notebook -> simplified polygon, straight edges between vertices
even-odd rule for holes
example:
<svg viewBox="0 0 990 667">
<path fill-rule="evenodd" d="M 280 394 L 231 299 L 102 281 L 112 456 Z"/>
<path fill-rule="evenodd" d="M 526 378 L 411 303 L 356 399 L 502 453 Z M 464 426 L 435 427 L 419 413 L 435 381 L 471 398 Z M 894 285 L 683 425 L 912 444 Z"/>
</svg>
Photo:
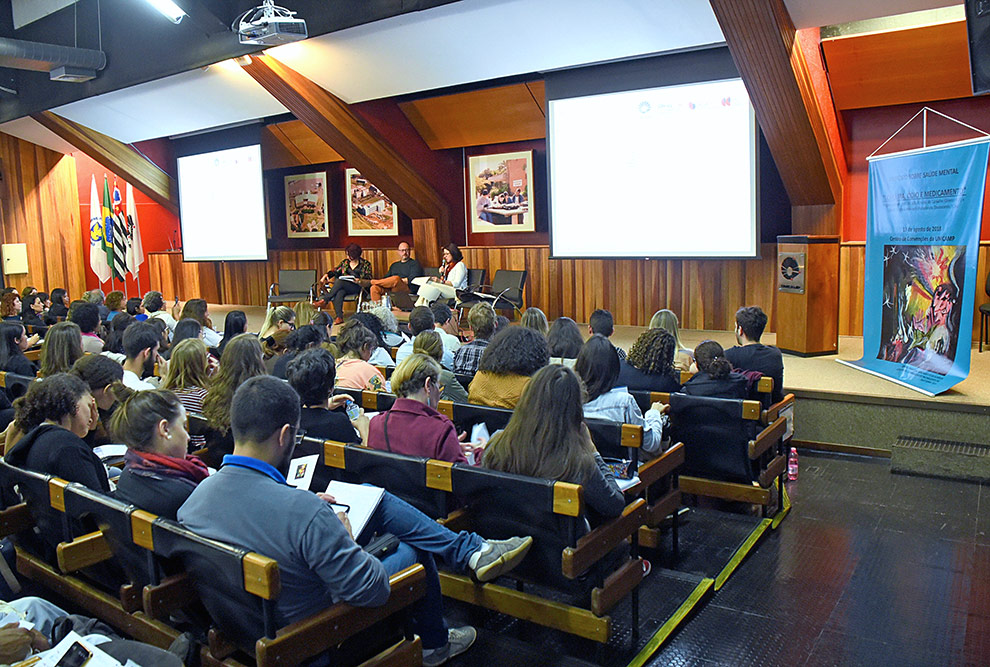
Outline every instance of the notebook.
<svg viewBox="0 0 990 667">
<path fill-rule="evenodd" d="M 331 481 L 325 492 L 334 497 L 335 501 L 332 506 L 335 511 L 346 511 L 355 541 L 359 538 L 371 517 L 379 505 L 384 494 L 384 489 L 380 487 L 336 481 Z"/>
</svg>

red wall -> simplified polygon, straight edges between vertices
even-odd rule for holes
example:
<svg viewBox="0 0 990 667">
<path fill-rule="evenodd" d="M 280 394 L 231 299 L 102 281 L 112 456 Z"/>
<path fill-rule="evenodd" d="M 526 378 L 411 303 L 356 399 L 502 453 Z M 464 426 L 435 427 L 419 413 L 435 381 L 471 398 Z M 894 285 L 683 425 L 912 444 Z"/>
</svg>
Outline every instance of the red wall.
<svg viewBox="0 0 990 667">
<path fill-rule="evenodd" d="M 844 193 L 844 210 L 842 236 L 843 241 L 864 241 L 866 237 L 868 182 L 868 165 L 865 159 L 926 104 L 911 104 L 890 107 L 850 110 L 841 113 L 848 134 L 845 149 L 849 172 Z M 985 131 L 990 131 L 990 99 L 983 97 L 968 98 L 928 103 L 928 107 Z M 927 140 L 930 145 L 978 137 L 973 131 L 929 112 Z M 920 116 L 884 147 L 882 154 L 922 147 L 922 117 Z M 985 195 L 981 233 L 981 240 L 990 240 L 990 206 L 987 201 L 990 191 L 989 185 Z"/>
</svg>

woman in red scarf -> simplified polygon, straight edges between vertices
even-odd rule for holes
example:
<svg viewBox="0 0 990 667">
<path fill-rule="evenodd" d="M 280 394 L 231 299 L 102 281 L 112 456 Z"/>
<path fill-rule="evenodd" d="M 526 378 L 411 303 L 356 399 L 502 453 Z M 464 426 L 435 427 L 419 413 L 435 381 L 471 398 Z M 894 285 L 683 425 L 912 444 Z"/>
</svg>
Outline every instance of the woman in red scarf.
<svg viewBox="0 0 990 667">
<path fill-rule="evenodd" d="M 175 520 L 178 509 L 200 481 L 209 475 L 207 467 L 200 459 L 186 455 L 189 436 L 186 429 L 186 413 L 178 398 L 171 391 L 155 390 L 135 392 L 122 403 L 114 413 L 110 427 L 117 439 L 127 444 L 128 450 L 125 456 L 125 468 L 118 481 L 115 497 L 122 501 L 158 515 Z"/>
</svg>

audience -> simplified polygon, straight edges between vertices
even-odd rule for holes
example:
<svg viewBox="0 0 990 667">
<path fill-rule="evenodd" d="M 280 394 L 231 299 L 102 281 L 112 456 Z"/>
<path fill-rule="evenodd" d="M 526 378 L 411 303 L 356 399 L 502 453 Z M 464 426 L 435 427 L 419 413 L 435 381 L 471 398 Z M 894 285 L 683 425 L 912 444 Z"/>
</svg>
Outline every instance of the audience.
<svg viewBox="0 0 990 667">
<path fill-rule="evenodd" d="M 271 307 L 267 310 L 266 315 L 259 338 L 263 340 L 271 336 L 278 331 L 283 331 L 287 333 L 295 328 L 295 312 L 290 308 L 286 306 L 279 306 L 275 307 Z"/>
<path fill-rule="evenodd" d="M 161 319 L 167 326 L 170 333 L 174 333 L 175 328 L 180 310 L 178 299 L 174 302 L 170 312 L 164 311 L 164 298 L 161 292 L 152 290 L 146 293 L 142 300 L 142 305 L 148 315 L 148 319 Z"/>
<path fill-rule="evenodd" d="M 23 324 L 35 327 L 42 327 L 46 325 L 42 318 L 45 310 L 44 302 L 41 295 L 36 293 L 22 298 L 21 320 Z"/>
<path fill-rule="evenodd" d="M 193 338 L 202 339 L 204 330 L 200 322 L 192 318 L 182 318 L 176 325 L 175 331 L 172 338 L 170 347 L 173 347 L 183 340 Z"/>
<path fill-rule="evenodd" d="M 373 365 L 380 367 L 394 367 L 396 363 L 391 356 L 385 340 L 381 322 L 376 316 L 369 312 L 358 312 L 350 317 L 359 322 L 374 335 L 376 342 L 376 348 L 367 362 Z"/>
<path fill-rule="evenodd" d="M 142 303 L 142 299 L 138 297 L 132 297 L 127 300 L 125 308 L 127 314 L 131 315 L 136 321 L 144 321 L 148 319 L 148 316 L 145 308 Z"/>
<path fill-rule="evenodd" d="M 439 384 L 441 391 L 440 399 L 452 401 L 458 403 L 468 403 L 468 392 L 458 380 L 452 371 L 440 367 Z M 444 351 L 444 347 L 438 331 L 423 331 L 415 337 L 413 352 L 427 355 L 440 364 Z"/>
<path fill-rule="evenodd" d="M 414 339 L 421 332 L 435 329 L 435 319 L 432 310 L 426 306 L 417 306 L 410 312 L 408 324 L 411 333 Z M 395 363 L 399 364 L 408 356 L 412 353 L 414 343 L 410 340 L 399 347 L 396 352 Z M 444 368 L 453 369 L 453 356 L 445 347 L 444 352 L 443 359 L 441 363 Z"/>
<path fill-rule="evenodd" d="M 612 518 L 620 515 L 625 507 L 625 499 L 614 478 L 595 448 L 583 417 L 584 391 L 581 381 L 572 369 L 559 365 L 550 365 L 539 370 L 525 389 L 505 429 L 493 435 L 484 452 L 483 465 L 494 470 L 583 485 L 584 500 L 593 512 L 603 518 Z"/>
<path fill-rule="evenodd" d="M 459 323 L 455 315 L 447 304 L 440 302 L 436 302 L 430 307 L 434 317 L 434 325 L 441 337 L 445 351 L 449 354 L 451 364 L 448 368 L 452 366 L 454 356 L 461 346 L 461 342 L 459 338 Z"/>
<path fill-rule="evenodd" d="M 81 332 L 79 326 L 72 322 L 61 322 L 51 326 L 47 332 L 40 351 L 40 366 L 39 375 L 46 376 L 67 372 L 79 357 L 84 356 L 81 344 Z"/>
<path fill-rule="evenodd" d="M 665 435 L 668 419 L 665 414 L 669 409 L 668 405 L 654 403 L 644 416 L 636 401 L 624 386 L 616 384 L 620 371 L 620 361 L 611 342 L 602 334 L 594 334 L 584 345 L 578 357 L 574 369 L 583 381 L 587 391 L 587 401 L 584 405 L 583 412 L 586 419 L 601 419 L 644 427 L 641 450 L 649 455 L 654 455 L 666 448 Z"/>
<path fill-rule="evenodd" d="M 197 338 L 187 338 L 173 347 L 165 377 L 160 388 L 174 393 L 186 412 L 203 413 L 203 406 L 209 382 L 210 368 L 209 356 L 205 343 Z M 195 435 L 190 438 L 191 451 L 198 450 L 206 446 L 205 435 Z"/>
<path fill-rule="evenodd" d="M 523 314 L 520 322 L 521 326 L 534 330 L 538 332 L 545 337 L 548 335 L 549 329 L 548 319 L 542 310 L 536 307 L 529 307 Z"/>
<path fill-rule="evenodd" d="M 84 353 L 93 354 L 100 354 L 104 348 L 104 341 L 99 335 L 101 321 L 98 306 L 91 302 L 81 302 L 73 306 L 68 319 L 79 326 L 81 333 L 81 345 Z"/>
<path fill-rule="evenodd" d="M 287 342 L 289 337 L 294 329 L 292 330 L 277 330 L 271 335 L 261 340 L 262 351 L 266 372 L 271 374 L 281 357 L 285 355 L 288 351 Z"/>
<path fill-rule="evenodd" d="M 96 404 L 98 419 L 94 427 L 84 439 L 89 446 L 93 447 L 110 443 L 112 440 L 108 426 L 109 421 L 119 402 L 132 392 L 122 384 L 123 368 L 119 363 L 104 355 L 84 355 L 74 363 L 69 373 L 79 378 L 87 384 Z"/>
<path fill-rule="evenodd" d="M 18 322 L 2 322 L 0 326 L 0 370 L 26 376 L 32 377 L 37 374 L 38 367 L 24 355 L 24 351 L 30 346 L 30 338 L 26 335 L 24 326 Z"/>
<path fill-rule="evenodd" d="M 461 346 L 455 355 L 453 369 L 456 374 L 473 375 L 477 372 L 481 357 L 495 331 L 495 312 L 491 304 L 484 302 L 479 302 L 470 309 L 468 315 L 468 322 L 472 329 L 474 338 L 469 342 Z"/>
<path fill-rule="evenodd" d="M 495 332 L 500 331 L 509 326 L 511 322 L 508 317 L 500 314 L 496 316 L 495 321 Z"/>
<path fill-rule="evenodd" d="M 27 286 L 22 289 L 21 294 L 22 301 L 27 297 L 31 295 L 35 295 L 39 293 L 37 288 L 33 286 Z"/>
<path fill-rule="evenodd" d="M 584 343 L 580 330 L 572 318 L 560 317 L 554 321 L 547 334 L 548 347 L 550 358 L 550 363 L 560 364 L 573 367 L 576 359 Z"/>
<path fill-rule="evenodd" d="M 508 408 L 514 408 L 531 375 L 548 364 L 549 356 L 546 338 L 532 329 L 520 326 L 509 326 L 495 334 L 479 361 L 479 369 L 469 387 L 469 403 Z"/>
<path fill-rule="evenodd" d="M 745 399 L 749 397 L 749 383 L 744 375 L 732 369 L 732 365 L 726 357 L 721 345 L 712 340 L 705 340 L 696 347 L 694 355 L 699 371 L 684 384 L 682 391 L 686 394 L 716 398 Z"/>
<path fill-rule="evenodd" d="M 213 326 L 208 310 L 207 302 L 204 299 L 198 298 L 187 300 L 181 312 L 181 319 L 189 318 L 198 322 L 202 328 L 202 338 L 208 348 L 213 348 L 218 346 L 221 341 L 221 336 L 212 328 Z"/>
<path fill-rule="evenodd" d="M 286 484 L 285 475 L 294 452 L 300 412 L 298 394 L 285 383 L 269 376 L 249 379 L 235 394 L 231 407 L 235 449 L 218 472 L 200 483 L 177 513 L 183 526 L 205 537 L 224 541 L 271 557 L 278 562 L 282 591 L 276 602 L 278 615 L 286 623 L 293 623 L 325 609 L 337 601 L 368 607 L 381 606 L 389 597 L 388 576 L 420 560 L 427 569 L 427 593 L 413 609 L 414 623 L 423 645 L 423 665 L 438 665 L 471 646 L 477 633 L 471 627 L 448 629 L 443 618 L 441 591 L 432 555 L 439 555 L 456 571 L 470 570 L 479 581 L 488 581 L 506 572 L 523 560 L 533 538 L 514 538 L 501 542 L 486 541 L 474 533 L 454 533 L 386 492 L 361 536 L 390 531 L 402 540 L 398 549 L 380 561 L 355 543 L 344 514 L 335 516 L 329 497 L 300 492 Z"/>
<path fill-rule="evenodd" d="M 124 293 L 119 290 L 114 290 L 107 294 L 104 304 L 105 303 L 108 311 L 106 321 L 109 322 L 113 320 L 117 315 L 121 313 L 124 305 Z"/>
<path fill-rule="evenodd" d="M 664 329 L 673 336 L 675 346 L 674 367 L 678 372 L 687 372 L 691 370 L 694 363 L 693 351 L 682 343 L 679 334 L 679 323 L 676 314 L 666 308 L 655 312 L 649 324 L 649 329 Z"/>
<path fill-rule="evenodd" d="M 135 391 L 142 391 L 156 389 L 155 385 L 142 378 L 154 376 L 154 369 L 157 361 L 160 366 L 160 372 L 167 373 L 167 364 L 160 358 L 159 351 L 161 343 L 161 336 L 157 328 L 149 322 L 135 322 L 126 328 L 123 335 L 122 341 L 125 358 L 123 365 L 124 372 L 122 381 L 125 386 Z"/>
<path fill-rule="evenodd" d="M 759 306 L 741 307 L 736 313 L 735 335 L 738 345 L 725 350 L 725 356 L 734 368 L 745 371 L 757 371 L 773 379 L 773 387 L 771 400 L 775 403 L 783 399 L 783 365 L 782 354 L 777 347 L 763 345 L 760 341 L 768 320 L 767 316 Z"/>
<path fill-rule="evenodd" d="M 610 311 L 603 309 L 596 309 L 589 318 L 589 335 L 599 334 L 610 339 L 614 332 L 614 320 Z M 626 360 L 626 352 L 621 348 L 613 345 L 615 350 L 620 360 Z"/>
<path fill-rule="evenodd" d="M 399 346 L 406 341 L 400 332 L 398 322 L 395 315 L 390 308 L 383 306 L 378 306 L 369 311 L 380 321 L 384 339 L 386 346 L 390 348 Z"/>
<path fill-rule="evenodd" d="M 287 366 L 298 354 L 307 349 L 319 346 L 328 340 L 325 327 L 309 324 L 292 331 L 286 338 L 285 342 L 287 351 L 278 357 L 270 374 L 283 379 L 287 377 L 286 372 Z"/>
<path fill-rule="evenodd" d="M 673 335 L 662 329 L 648 329 L 642 333 L 630 349 L 626 360 L 620 362 L 620 374 L 616 383 L 631 390 L 642 390 L 664 392 L 680 392 L 680 380 L 678 372 L 673 368 L 674 344 Z"/>
<path fill-rule="evenodd" d="M 109 352 L 119 355 L 123 355 L 123 335 L 128 326 L 137 321 L 136 318 L 127 313 L 120 313 L 110 324 L 110 332 L 104 347 L 104 353 Z"/>
<path fill-rule="evenodd" d="M 97 306 L 100 321 L 106 321 L 109 316 L 109 309 L 105 304 L 105 296 L 102 289 L 97 288 L 83 293 L 83 301 L 93 304 Z"/>
<path fill-rule="evenodd" d="M 230 432 L 230 405 L 233 396 L 238 387 L 250 378 L 265 374 L 260 342 L 254 334 L 242 334 L 232 339 L 221 358 L 219 367 L 211 382 L 203 403 L 203 413 L 212 428 L 223 434 Z"/>
<path fill-rule="evenodd" d="M 336 364 L 337 387 L 377 391 L 383 391 L 385 387 L 385 378 L 379 370 L 368 362 L 377 346 L 377 342 L 373 334 L 357 320 L 351 319 L 340 328 L 336 343 L 341 355 Z"/>
<path fill-rule="evenodd" d="M 70 301 L 67 291 L 61 288 L 56 288 L 51 291 L 51 304 L 48 309 L 45 319 L 45 324 L 54 324 L 61 319 L 64 320 L 68 314 L 68 308 Z"/>
<path fill-rule="evenodd" d="M 180 508 L 200 482 L 210 475 L 206 465 L 199 459 L 187 454 L 189 436 L 186 426 L 186 412 L 180 400 L 170 391 L 154 390 L 135 393 L 121 403 L 111 421 L 111 428 L 117 439 L 127 445 L 124 468 L 118 480 L 114 496 L 120 500 L 160 516 L 174 520 Z"/>
<path fill-rule="evenodd" d="M 247 317 L 243 310 L 232 310 L 226 314 L 224 324 L 223 337 L 217 348 L 217 357 L 221 357 L 226 345 L 235 337 L 243 333 L 247 333 Z"/>
<path fill-rule="evenodd" d="M 19 295 L 16 291 L 4 293 L 0 300 L 0 318 L 6 322 L 15 321 L 20 321 L 21 309 L 21 300 Z"/>
<path fill-rule="evenodd" d="M 287 377 L 289 384 L 299 395 L 301 402 L 300 426 L 309 436 L 323 440 L 332 440 L 346 443 L 367 441 L 368 418 L 362 413 L 352 422 L 346 413 L 338 408 L 345 406 L 349 398 L 347 394 L 332 395 L 336 376 L 334 357 L 323 347 L 315 347 L 299 353 L 287 367 Z M 322 447 L 312 450 L 306 445 L 300 445 L 297 449 L 298 455 L 323 454 Z"/>
</svg>

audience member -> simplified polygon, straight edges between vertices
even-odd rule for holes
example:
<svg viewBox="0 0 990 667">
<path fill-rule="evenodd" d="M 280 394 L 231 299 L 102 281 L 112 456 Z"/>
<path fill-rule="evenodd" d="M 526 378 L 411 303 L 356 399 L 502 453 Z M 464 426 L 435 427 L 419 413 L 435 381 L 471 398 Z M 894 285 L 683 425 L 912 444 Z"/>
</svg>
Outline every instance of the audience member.
<svg viewBox="0 0 990 667">
<path fill-rule="evenodd" d="M 359 294 L 363 289 L 369 287 L 373 276 L 371 263 L 366 259 L 362 258 L 363 250 L 357 243 L 351 243 L 345 247 L 345 259 L 336 267 L 330 270 L 322 277 L 321 282 L 324 287 L 329 284 L 330 279 L 334 279 L 333 285 L 319 297 L 315 304 L 321 307 L 332 304 L 335 317 L 334 324 L 343 324 L 343 302 L 346 296 Z"/>
<path fill-rule="evenodd" d="M 508 317 L 500 314 L 496 316 L 495 321 L 495 332 L 500 331 L 509 326 L 511 322 Z"/>
<path fill-rule="evenodd" d="M 208 348 L 215 348 L 221 343 L 221 335 L 213 329 L 213 324 L 208 311 L 208 304 L 204 299 L 198 298 L 187 300 L 182 310 L 180 319 L 190 318 L 195 320 L 202 326 L 202 337 L 204 342 Z"/>
<path fill-rule="evenodd" d="M 286 484 L 285 475 L 293 455 L 299 420 L 299 397 L 291 387 L 275 378 L 262 377 L 250 379 L 235 394 L 231 408 L 236 454 L 225 457 L 222 469 L 199 485 L 179 511 L 179 521 L 187 528 L 207 538 L 220 540 L 272 557 L 279 563 L 282 591 L 276 603 L 279 616 L 287 623 L 299 621 L 338 601 L 360 606 L 379 606 L 389 598 L 388 576 L 416 562 L 417 556 L 427 570 L 427 593 L 414 610 L 414 627 L 423 644 L 423 665 L 438 665 L 470 647 L 476 632 L 470 627 L 448 630 L 444 621 L 439 583 L 432 554 L 439 555 L 456 571 L 470 570 L 479 581 L 489 581 L 519 564 L 531 545 L 533 538 L 514 538 L 502 542 L 486 541 L 474 533 L 453 533 L 386 491 L 362 536 L 389 531 L 402 541 L 398 550 L 380 561 L 354 543 L 345 514 L 335 515 L 329 497 L 300 492 Z"/>
<path fill-rule="evenodd" d="M 523 313 L 520 322 L 521 326 L 534 330 L 538 332 L 545 337 L 548 335 L 549 329 L 548 319 L 542 310 L 536 307 L 531 306 Z"/>
<path fill-rule="evenodd" d="M 247 317 L 243 310 L 232 310 L 226 314 L 224 324 L 223 337 L 217 348 L 217 357 L 221 357 L 226 346 L 234 337 L 247 332 Z"/>
<path fill-rule="evenodd" d="M 122 384 L 123 369 L 120 364 L 103 355 L 84 355 L 74 363 L 69 373 L 83 380 L 89 388 L 97 408 L 98 420 L 95 426 L 84 439 L 90 447 L 111 443 L 110 431 L 108 427 L 109 421 L 119 402 L 132 392 Z"/>
<path fill-rule="evenodd" d="M 614 478 L 595 448 L 583 417 L 584 392 L 581 381 L 572 369 L 559 365 L 549 365 L 538 371 L 524 391 L 505 429 L 493 435 L 484 452 L 483 466 L 505 472 L 583 485 L 583 498 L 591 510 L 602 518 L 612 518 L 620 515 L 625 507 L 625 499 Z"/>
<path fill-rule="evenodd" d="M 212 427 L 222 434 L 227 434 L 230 430 L 230 405 L 233 396 L 238 387 L 250 378 L 265 374 L 260 342 L 254 334 L 242 334 L 237 336 L 228 344 L 220 361 L 219 367 L 211 382 L 203 403 L 203 413 Z"/>
<path fill-rule="evenodd" d="M 206 465 L 199 459 L 187 454 L 189 436 L 186 426 L 186 412 L 180 400 L 170 391 L 155 390 L 135 393 L 122 402 L 112 418 L 111 428 L 117 439 L 127 445 L 124 469 L 119 478 L 114 496 L 124 502 L 169 519 L 175 519 L 179 509 L 200 482 L 210 475 Z"/>
<path fill-rule="evenodd" d="M 549 356 L 546 338 L 531 328 L 519 326 L 509 326 L 495 334 L 479 361 L 479 369 L 469 387 L 469 403 L 513 409 L 531 376 L 549 362 Z"/>
<path fill-rule="evenodd" d="M 161 336 L 156 328 L 149 322 L 135 322 L 125 329 L 122 339 L 123 349 L 125 357 L 123 365 L 124 372 L 122 381 L 125 386 L 135 391 L 142 391 L 156 389 L 155 385 L 142 378 L 154 376 L 154 369 L 157 361 L 160 365 L 160 372 L 167 373 L 167 366 L 164 361 L 160 359 L 159 351 L 161 343 Z"/>
<path fill-rule="evenodd" d="M 667 309 L 657 310 L 652 317 L 649 325 L 649 329 L 663 329 L 672 335 L 675 344 L 674 367 L 678 372 L 687 372 L 691 370 L 694 363 L 693 351 L 682 343 L 679 334 L 679 323 L 676 314 Z"/>
<path fill-rule="evenodd" d="M 197 338 L 187 338 L 173 347 L 166 375 L 160 388 L 173 392 L 186 412 L 203 413 L 203 406 L 210 375 L 210 357 L 204 342 Z M 190 446 L 191 452 L 206 446 L 205 435 L 195 435 L 190 437 Z"/>
<path fill-rule="evenodd" d="M 326 331 L 326 338 L 327 342 L 322 345 L 326 347 L 330 345 L 329 341 L 333 338 L 332 330 L 333 326 L 333 321 L 330 315 L 323 311 L 319 311 L 314 315 L 311 323 L 316 326 L 320 327 Z"/>
<path fill-rule="evenodd" d="M 342 356 L 336 361 L 336 382 L 339 387 L 376 391 L 383 391 L 385 387 L 385 378 L 379 370 L 368 362 L 377 346 L 374 335 L 358 321 L 352 319 L 339 329 L 336 343 Z"/>
<path fill-rule="evenodd" d="M 484 302 L 479 302 L 470 309 L 468 315 L 468 322 L 472 329 L 474 338 L 469 342 L 461 346 L 454 358 L 453 371 L 459 374 L 474 375 L 477 371 L 481 357 L 495 331 L 495 312 L 491 304 Z"/>
<path fill-rule="evenodd" d="M 773 379 L 772 401 L 775 403 L 783 399 L 783 366 L 782 353 L 777 347 L 764 345 L 759 342 L 769 319 L 759 306 L 741 307 L 736 313 L 735 335 L 738 345 L 725 350 L 725 356 L 734 368 L 745 371 L 757 371 Z"/>
<path fill-rule="evenodd" d="M 90 302 L 80 302 L 70 311 L 69 320 L 78 325 L 81 332 L 81 345 L 84 353 L 93 354 L 100 354 L 104 348 L 104 340 L 98 335 L 101 325 L 100 315 L 97 304 Z"/>
<path fill-rule="evenodd" d="M 261 340 L 262 351 L 266 373 L 271 374 L 279 360 L 288 352 L 287 342 L 289 337 L 294 331 L 278 330 L 271 335 Z"/>
<path fill-rule="evenodd" d="M 358 312 L 351 316 L 351 319 L 357 320 L 370 331 L 374 335 L 376 342 L 376 347 L 368 361 L 372 365 L 380 367 L 394 367 L 396 363 L 391 356 L 386 342 L 384 337 L 384 333 L 380 319 L 370 312 Z"/>
<path fill-rule="evenodd" d="M 372 301 L 380 301 L 384 293 L 389 291 L 396 292 L 407 292 L 416 293 L 417 287 L 409 281 L 413 279 L 424 275 L 423 268 L 418 261 L 410 257 L 410 245 L 403 240 L 399 244 L 397 249 L 399 260 L 391 264 L 386 274 L 382 278 L 371 281 L 370 297 Z"/>
<path fill-rule="evenodd" d="M 578 357 L 574 368 L 585 384 L 587 392 L 587 401 L 584 405 L 583 412 L 586 419 L 600 419 L 642 426 L 644 430 L 641 450 L 649 455 L 655 455 L 665 448 L 665 431 L 668 424 L 667 414 L 669 406 L 656 402 L 644 415 L 636 401 L 624 386 L 616 384 L 620 371 L 620 360 L 608 338 L 600 334 L 594 334 L 584 345 Z"/>
<path fill-rule="evenodd" d="M 277 331 L 281 330 L 287 333 L 295 328 L 295 312 L 290 308 L 286 306 L 271 306 L 267 311 L 259 336 L 262 340 L 271 336 Z"/>
<path fill-rule="evenodd" d="M 35 295 L 39 293 L 38 289 L 33 286 L 25 286 L 21 291 L 21 295 L 22 301 L 27 297 L 31 295 Z"/>
<path fill-rule="evenodd" d="M 21 309 L 21 300 L 19 294 L 15 291 L 5 293 L 0 299 L 0 318 L 6 322 L 15 321 L 20 321 Z"/>
<path fill-rule="evenodd" d="M 300 426 L 309 436 L 323 440 L 332 440 L 346 443 L 367 441 L 368 419 L 362 412 L 353 422 L 345 412 L 339 409 L 347 403 L 349 398 L 347 394 L 333 395 L 336 374 L 334 358 L 325 348 L 317 347 L 300 352 L 287 367 L 287 378 L 290 385 L 299 395 L 301 401 Z M 308 445 L 299 445 L 296 455 L 323 454 L 322 447 L 311 450 Z"/>
<path fill-rule="evenodd" d="M 198 339 L 202 340 L 203 328 L 201 324 L 196 320 L 191 318 L 183 318 L 177 324 L 167 354 L 162 354 L 163 358 L 170 359 L 172 350 L 179 342 L 189 339 Z"/>
<path fill-rule="evenodd" d="M 170 333 L 174 333 L 174 330 L 177 323 L 177 318 L 180 312 L 180 308 L 178 298 L 174 302 L 170 312 L 164 311 L 164 298 L 161 292 L 152 290 L 146 293 L 142 300 L 142 305 L 146 311 L 149 319 L 161 319 L 167 326 Z"/>
<path fill-rule="evenodd" d="M 23 324 L 35 327 L 44 327 L 45 323 L 42 318 L 45 310 L 43 298 L 38 294 L 33 294 L 22 298 L 21 320 Z"/>
<path fill-rule="evenodd" d="M 410 312 L 408 324 L 411 333 L 414 338 L 423 331 L 435 330 L 435 319 L 432 310 L 426 306 L 417 306 Z M 399 364 L 408 356 L 412 353 L 414 343 L 410 340 L 400 346 L 396 352 L 395 363 Z M 445 348 L 442 362 L 442 366 L 449 369 L 453 369 L 453 355 Z"/>
<path fill-rule="evenodd" d="M 424 354 L 414 353 L 405 359 L 396 369 L 392 376 L 392 388 L 397 397 L 391 409 L 374 417 L 371 421 L 367 442 L 368 447 L 407 455 L 424 457 L 453 462 L 468 463 L 453 422 L 436 409 L 441 397 L 439 374 L 441 370 L 438 361 Z M 424 336 L 436 337 L 435 332 L 424 332 L 417 336 L 417 342 Z"/>
<path fill-rule="evenodd" d="M 726 357 L 721 345 L 712 340 L 705 340 L 696 347 L 694 355 L 699 371 L 684 384 L 682 391 L 686 394 L 716 398 L 741 399 L 749 399 L 749 383 L 744 375 L 732 369 L 732 365 Z"/>
<path fill-rule="evenodd" d="M 435 283 L 448 285 L 455 290 L 464 290 L 468 288 L 467 278 L 468 272 L 460 250 L 455 244 L 451 243 L 443 248 L 441 265 L 438 272 L 438 277 L 432 278 L 427 284 L 420 287 L 418 293 L 417 306 L 428 306 L 441 297 L 441 291 Z"/>
<path fill-rule="evenodd" d="M 147 311 L 146 310 L 142 303 L 142 299 L 138 297 L 132 297 L 127 300 L 125 308 L 126 312 L 130 315 L 137 321 L 144 321 L 148 319 Z"/>
<path fill-rule="evenodd" d="M 620 362 L 620 373 L 616 384 L 626 387 L 630 390 L 642 390 L 662 392 L 680 392 L 680 380 L 678 372 L 673 368 L 674 342 L 673 335 L 662 329 L 648 329 L 642 333 L 630 349 L 626 360 Z"/>
<path fill-rule="evenodd" d="M 41 348 L 39 375 L 46 376 L 67 372 L 79 357 L 83 356 L 83 351 L 81 345 L 81 332 L 79 326 L 72 322 L 60 322 L 51 326 L 47 332 Z"/>
<path fill-rule="evenodd" d="M 119 355 L 123 355 L 123 335 L 128 326 L 137 321 L 134 317 L 127 313 L 120 313 L 110 324 L 110 332 L 104 347 L 104 353 L 109 352 Z"/>
<path fill-rule="evenodd" d="M 603 309 L 596 309 L 589 318 L 589 335 L 599 334 L 610 339 L 614 332 L 614 320 L 610 311 Z M 621 348 L 613 345 L 615 350 L 620 360 L 626 360 L 626 352 Z"/>
<path fill-rule="evenodd" d="M 286 341 L 287 352 L 278 357 L 271 374 L 282 379 L 286 379 L 286 372 L 287 366 L 298 354 L 307 349 L 319 346 L 328 340 L 325 327 L 309 324 L 298 328 L 287 336 Z"/>
<path fill-rule="evenodd" d="M 2 322 L 0 326 L 0 367 L 3 371 L 31 377 L 37 374 L 37 366 L 24 355 L 24 351 L 30 346 L 30 338 L 26 335 L 24 326 L 18 322 Z"/>
<path fill-rule="evenodd" d="M 119 290 L 114 290 L 107 294 L 107 295 L 104 303 L 108 310 L 106 321 L 111 322 L 114 318 L 114 317 L 122 312 L 124 307 L 124 293 Z"/>
<path fill-rule="evenodd" d="M 390 348 L 399 346 L 407 340 L 400 332 L 398 322 L 395 315 L 390 308 L 383 306 L 378 306 L 369 311 L 380 320 L 385 345 Z"/>
<path fill-rule="evenodd" d="M 441 366 L 438 381 L 441 392 L 440 399 L 452 401 L 458 403 L 468 403 L 468 395 L 466 390 L 456 377 L 452 371 L 446 369 Z M 414 340 L 413 352 L 424 354 L 440 364 L 444 351 L 444 347 L 438 331 L 422 331 Z"/>
<path fill-rule="evenodd" d="M 437 302 L 431 306 L 431 311 L 434 316 L 434 325 L 441 337 L 443 343 L 444 349 L 448 352 L 451 363 L 448 368 L 452 367 L 454 356 L 461 346 L 461 342 L 459 336 L 459 322 L 455 313 L 445 303 Z"/>
<path fill-rule="evenodd" d="M 45 319 L 45 324 L 54 324 L 59 321 L 63 320 L 67 317 L 70 300 L 67 291 L 61 288 L 52 289 L 50 298 L 51 304 L 48 309 Z"/>
<path fill-rule="evenodd" d="M 102 289 L 98 288 L 88 291 L 83 294 L 83 300 L 97 306 L 100 321 L 106 321 L 109 317 L 109 309 L 105 303 L 105 296 Z"/>
<path fill-rule="evenodd" d="M 568 317 L 561 317 L 556 319 L 548 331 L 547 336 L 548 347 L 550 358 L 550 363 L 560 364 L 573 367 L 576 359 L 584 343 L 580 330 L 574 320 Z"/>
</svg>

